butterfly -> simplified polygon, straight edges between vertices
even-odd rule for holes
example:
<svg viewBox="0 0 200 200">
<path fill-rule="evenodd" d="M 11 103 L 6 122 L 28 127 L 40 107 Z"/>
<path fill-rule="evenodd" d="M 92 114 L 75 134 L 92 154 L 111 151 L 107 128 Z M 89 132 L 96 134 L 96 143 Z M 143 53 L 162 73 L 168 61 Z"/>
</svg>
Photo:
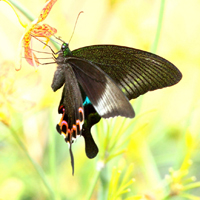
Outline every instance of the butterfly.
<svg viewBox="0 0 200 200">
<path fill-rule="evenodd" d="M 77 136 L 83 136 L 85 140 L 85 150 L 88 158 L 94 158 L 98 152 L 98 148 L 91 134 L 91 127 L 95 124 L 99 122 L 101 118 L 106 118 L 118 116 L 133 118 L 135 114 L 129 100 L 134 99 L 147 92 L 166 87 L 171 86 L 177 83 L 181 80 L 182 76 L 181 72 L 170 62 L 160 56 L 141 50 L 124 46 L 110 45 L 94 45 L 84 47 L 71 51 L 67 43 L 63 41 L 61 48 L 57 53 L 53 53 L 57 68 L 54 74 L 53 81 L 51 86 L 54 92 L 63 87 L 62 95 L 58 111 L 62 116 L 56 128 L 59 133 L 64 136 L 65 140 L 69 145 L 69 149 L 71 158 L 72 174 L 74 174 L 74 160 L 72 152 L 72 145 Z"/>
</svg>

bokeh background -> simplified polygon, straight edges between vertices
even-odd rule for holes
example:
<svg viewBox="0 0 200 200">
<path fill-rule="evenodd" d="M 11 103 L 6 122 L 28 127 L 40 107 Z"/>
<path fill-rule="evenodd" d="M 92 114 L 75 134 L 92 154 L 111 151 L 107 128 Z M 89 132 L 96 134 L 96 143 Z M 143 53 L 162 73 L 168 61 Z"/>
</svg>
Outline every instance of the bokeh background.
<svg viewBox="0 0 200 200">
<path fill-rule="evenodd" d="M 68 146 L 57 132 L 55 128 L 60 118 L 57 111 L 61 95 L 61 90 L 54 93 L 50 87 L 56 65 L 42 65 L 37 71 L 27 63 L 22 56 L 22 67 L 21 71 L 15 71 L 16 61 L 19 57 L 18 47 L 20 39 L 25 30 L 20 24 L 15 14 L 8 4 L 0 0 L 0 200 L 22 200 L 54 199 L 59 200 L 70 199 L 139 199 L 143 200 L 166 199 L 180 200 L 185 199 L 200 199 L 200 172 L 200 139 L 199 135 L 200 123 L 200 88 L 200 0 L 191 1 L 183 0 L 170 1 L 150 0 L 58 0 L 44 22 L 54 27 L 58 30 L 57 36 L 68 42 L 72 34 L 77 16 L 80 11 L 85 11 L 80 16 L 72 39 L 69 45 L 71 50 L 81 47 L 96 44 L 111 44 L 127 46 L 153 52 L 167 59 L 177 66 L 184 76 L 181 82 L 172 87 L 147 93 L 132 101 L 131 102 L 136 113 L 136 118 L 131 120 L 120 117 L 101 121 L 97 126 L 93 127 L 92 132 L 100 151 L 97 157 L 91 160 L 86 157 L 84 150 L 84 141 L 81 136 L 73 145 L 73 149 L 75 160 L 75 175 L 71 176 L 71 169 Z M 45 2 L 41 0 L 20 0 L 16 1 L 31 14 L 37 18 Z M 50 52 L 48 48 L 43 49 L 43 45 L 35 40 L 33 49 L 40 51 Z M 161 20 L 161 28 L 160 37 L 156 36 L 159 20 Z M 38 53 L 38 57 L 46 58 L 51 55 Z M 22 19 L 28 21 L 24 15 L 17 11 Z M 163 19 L 159 16 L 163 8 Z M 158 44 L 156 47 L 156 41 L 159 37 Z"/>
</svg>

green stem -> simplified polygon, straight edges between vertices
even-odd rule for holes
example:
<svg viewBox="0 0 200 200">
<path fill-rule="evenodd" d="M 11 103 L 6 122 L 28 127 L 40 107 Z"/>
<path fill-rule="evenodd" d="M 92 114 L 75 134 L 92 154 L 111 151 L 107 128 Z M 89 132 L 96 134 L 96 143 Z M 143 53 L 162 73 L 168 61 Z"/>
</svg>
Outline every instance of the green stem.
<svg viewBox="0 0 200 200">
<path fill-rule="evenodd" d="M 33 166 L 43 182 L 45 186 L 49 192 L 49 193 L 51 197 L 51 199 L 55 200 L 55 196 L 54 192 L 51 187 L 43 171 L 39 165 L 35 162 L 29 154 L 24 144 L 20 138 L 14 130 L 10 127 L 9 126 L 11 133 L 12 131 L 12 134 L 14 138 L 19 145 L 22 149 L 29 160 Z"/>
<path fill-rule="evenodd" d="M 109 175 L 108 166 L 104 161 L 105 165 L 104 168 L 101 169 L 100 178 L 101 187 L 100 188 L 100 195 L 98 199 L 100 200 L 104 200 L 107 199 L 108 191 L 109 182 L 110 178 Z M 107 157 L 105 153 L 104 157 Z"/>
<path fill-rule="evenodd" d="M 165 0 L 161 0 L 159 15 L 158 20 L 157 28 L 155 38 L 150 51 L 153 53 L 156 53 L 158 47 L 158 43 L 160 38 L 162 25 L 163 21 L 164 11 L 165 4 Z M 144 96 L 140 96 L 139 99 L 136 104 L 137 110 L 138 114 L 141 108 Z"/>
<path fill-rule="evenodd" d="M 8 0 L 11 4 L 17 8 L 24 16 L 27 16 L 25 17 L 31 21 L 33 21 L 35 19 L 34 15 L 30 14 L 30 11 L 27 9 L 20 3 L 16 0 Z"/>
<path fill-rule="evenodd" d="M 101 172 L 101 170 L 97 170 L 99 171 L 94 171 L 97 173 L 93 176 L 94 178 L 93 177 L 93 182 L 94 183 L 90 184 L 91 185 L 86 196 L 85 200 L 90 200 L 93 193 L 98 180 Z"/>
<path fill-rule="evenodd" d="M 59 194 L 58 196 L 58 183 L 56 171 L 56 156 L 55 154 L 56 150 L 55 135 L 54 131 L 50 131 L 49 138 L 49 161 L 50 165 L 49 163 L 51 178 L 52 178 L 51 182 L 54 189 L 55 196 L 58 198 Z M 50 130 L 54 130 L 54 127 L 53 129 L 52 124 L 55 124 L 52 122 L 52 118 L 50 119 L 51 121 L 50 120 L 51 127 L 50 125 Z M 53 116 L 52 113 L 48 113 L 49 116 Z"/>
<path fill-rule="evenodd" d="M 162 200 L 168 200 L 172 197 L 169 195 L 168 195 L 164 197 L 163 196 Z"/>
<path fill-rule="evenodd" d="M 161 183 L 161 179 L 159 171 L 153 156 L 148 144 L 147 144 L 145 140 L 140 146 L 139 152 L 140 150 L 140 158 L 142 163 L 143 161 L 143 174 L 147 183 L 145 183 L 150 185 L 148 186 L 159 185 L 157 184 Z"/>
<path fill-rule="evenodd" d="M 165 4 L 165 0 L 161 0 L 160 9 L 158 21 L 156 33 L 155 38 L 153 44 L 151 48 L 151 52 L 154 53 L 156 53 L 158 45 L 159 40 L 160 38 L 162 25 L 163 21 L 164 11 Z"/>
<path fill-rule="evenodd" d="M 183 189 L 184 191 L 193 189 L 198 187 L 199 189 L 200 185 L 200 182 L 194 182 L 196 183 L 192 183 L 185 186 L 184 187 Z"/>
</svg>

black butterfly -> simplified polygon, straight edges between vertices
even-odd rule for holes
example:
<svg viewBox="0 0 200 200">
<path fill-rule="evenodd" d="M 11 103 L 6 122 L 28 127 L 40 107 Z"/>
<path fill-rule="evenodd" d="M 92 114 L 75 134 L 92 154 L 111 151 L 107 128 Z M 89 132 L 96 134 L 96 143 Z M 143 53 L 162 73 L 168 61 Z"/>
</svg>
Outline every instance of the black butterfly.
<svg viewBox="0 0 200 200">
<path fill-rule="evenodd" d="M 68 44 L 64 42 L 61 47 L 60 51 L 56 53 L 59 56 L 53 55 L 58 66 L 53 79 L 52 88 L 55 92 L 64 85 L 62 96 L 58 110 L 58 112 L 62 114 L 62 118 L 57 126 L 57 131 L 64 136 L 65 141 L 69 143 L 72 168 L 74 174 L 74 161 L 71 146 L 77 135 L 81 135 L 84 137 L 86 145 L 86 153 L 89 158 L 93 158 L 98 154 L 98 149 L 91 135 L 91 127 L 99 121 L 101 117 L 106 118 L 118 116 L 133 118 L 135 115 L 134 111 L 129 101 L 149 91 L 171 86 L 177 83 L 181 80 L 182 76 L 181 72 L 171 63 L 163 58 L 151 53 L 136 49 L 122 46 L 108 45 L 99 45 L 89 46 L 70 51 Z"/>
</svg>

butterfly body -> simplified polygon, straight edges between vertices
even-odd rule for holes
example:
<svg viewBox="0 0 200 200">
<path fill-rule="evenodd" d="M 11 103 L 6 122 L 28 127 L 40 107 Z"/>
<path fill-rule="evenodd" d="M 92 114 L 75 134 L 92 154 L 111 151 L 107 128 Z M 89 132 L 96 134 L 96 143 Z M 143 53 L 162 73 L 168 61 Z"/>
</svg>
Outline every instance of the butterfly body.
<svg viewBox="0 0 200 200">
<path fill-rule="evenodd" d="M 56 59 L 56 62 L 58 66 L 53 79 L 52 87 L 54 91 L 60 88 L 64 85 L 62 96 L 59 107 L 58 112 L 62 114 L 62 117 L 57 127 L 58 132 L 64 136 L 66 141 L 70 144 L 70 151 L 72 163 L 72 167 L 74 166 L 73 161 L 73 156 L 71 150 L 71 144 L 78 134 L 84 137 L 86 145 L 86 153 L 89 158 L 95 157 L 98 152 L 98 149 L 91 135 L 91 128 L 94 124 L 98 123 L 101 117 L 106 118 L 118 116 L 133 118 L 135 115 L 134 111 L 129 101 L 147 92 L 176 84 L 181 80 L 182 75 L 178 69 L 171 63 L 163 58 L 151 53 L 136 49 L 122 46 L 110 45 L 96 45 L 85 47 L 70 51 L 67 43 L 63 43 Z"/>
</svg>

